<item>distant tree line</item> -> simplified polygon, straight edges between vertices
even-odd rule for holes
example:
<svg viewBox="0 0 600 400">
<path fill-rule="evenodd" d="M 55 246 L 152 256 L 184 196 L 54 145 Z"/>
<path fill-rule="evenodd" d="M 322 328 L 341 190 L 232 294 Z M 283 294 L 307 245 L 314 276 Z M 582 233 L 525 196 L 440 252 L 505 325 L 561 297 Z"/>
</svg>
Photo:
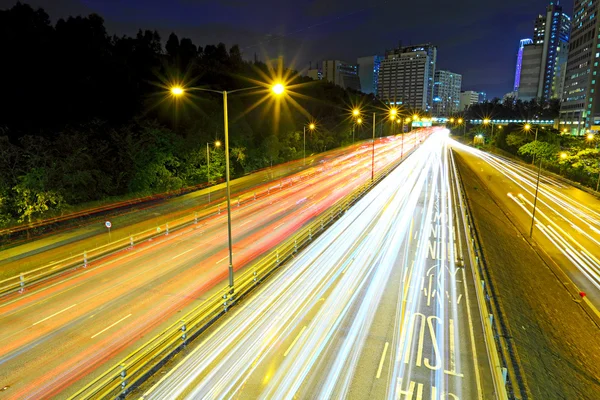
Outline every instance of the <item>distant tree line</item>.
<svg viewBox="0 0 600 400">
<path fill-rule="evenodd" d="M 497 120 L 553 120 L 559 117 L 560 103 L 559 99 L 554 99 L 544 102 L 537 99 L 533 99 L 529 101 L 525 101 L 508 97 L 505 101 L 495 98 L 490 101 L 471 105 L 463 114 L 468 119 L 480 119 L 489 118 Z"/>
<path fill-rule="evenodd" d="M 100 16 L 96 14 L 59 19 L 53 26 L 46 12 L 18 2 L 12 9 L 0 11 L 0 45 L 3 55 L 0 70 L 3 82 L 0 100 L 0 226 L 31 220 L 66 209 L 74 205 L 113 196 L 162 192 L 207 181 L 206 144 L 223 138 L 222 98 L 218 94 L 189 92 L 184 101 L 174 101 L 167 93 L 170 83 L 183 81 L 192 86 L 221 90 L 230 90 L 255 85 L 251 82 L 273 74 L 272 68 L 262 62 L 245 62 L 238 46 L 227 47 L 222 43 L 200 47 L 187 38 L 179 38 L 172 32 L 164 48 L 157 31 L 140 30 L 135 37 L 109 35 Z M 318 130 L 307 133 L 307 154 L 347 144 L 351 139 L 351 122 L 347 117 L 351 104 L 374 105 L 374 99 L 324 82 L 293 76 L 291 83 L 298 94 L 294 102 L 286 102 L 280 110 L 269 100 L 255 108 L 262 96 L 243 94 L 228 99 L 233 177 L 270 165 L 302 157 L 302 127 L 311 117 L 317 121 Z M 211 180 L 222 177 L 224 160 L 222 149 L 211 147 Z M 370 136 L 366 128 L 356 132 L 358 139 Z"/>
</svg>

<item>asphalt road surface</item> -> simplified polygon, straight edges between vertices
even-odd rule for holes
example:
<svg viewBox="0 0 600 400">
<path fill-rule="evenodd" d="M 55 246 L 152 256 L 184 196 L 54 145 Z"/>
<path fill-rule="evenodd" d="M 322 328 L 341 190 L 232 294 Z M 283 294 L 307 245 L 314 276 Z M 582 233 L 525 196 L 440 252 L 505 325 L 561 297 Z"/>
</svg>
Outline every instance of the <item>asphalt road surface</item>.
<svg viewBox="0 0 600 400">
<path fill-rule="evenodd" d="M 140 244 L 97 262 L 29 288 L 22 294 L 16 293 L 3 297 L 0 304 L 0 380 L 0 398 L 17 399 L 35 399 L 67 396 L 102 372 L 104 364 L 117 362 L 129 352 L 176 320 L 181 315 L 202 301 L 208 289 L 225 280 L 228 266 L 226 212 L 215 213 L 196 224 Z M 270 195 L 234 207 L 232 212 L 234 247 L 234 264 L 236 271 L 248 265 L 260 255 L 272 248 L 335 202 L 371 177 L 371 145 L 363 144 L 316 166 L 317 172 L 301 179 L 290 175 L 280 188 L 278 183 L 270 183 Z M 414 135 L 407 135 L 403 144 L 399 137 L 385 138 L 377 142 L 375 152 L 376 170 L 395 160 L 415 144 Z"/>
<path fill-rule="evenodd" d="M 142 396 L 149 399 L 210 398 L 290 398 L 489 399 L 494 397 L 490 368 L 482 337 L 482 331 L 468 264 L 463 263 L 466 242 L 456 222 L 454 192 L 450 177 L 446 134 L 439 131 L 342 217 L 245 303 L 235 309 L 201 340 L 197 347 Z"/>
<path fill-rule="evenodd" d="M 598 197 L 541 173 L 536 202 L 537 167 L 530 168 L 510 160 L 453 142 L 453 146 L 469 168 L 483 181 L 496 200 L 500 202 L 511 214 L 515 223 L 519 225 L 521 231 L 529 233 L 531 228 L 534 202 L 536 207 L 533 237 L 539 245 L 563 270 L 567 275 L 587 296 L 596 309 L 600 309 L 600 201 Z"/>
</svg>

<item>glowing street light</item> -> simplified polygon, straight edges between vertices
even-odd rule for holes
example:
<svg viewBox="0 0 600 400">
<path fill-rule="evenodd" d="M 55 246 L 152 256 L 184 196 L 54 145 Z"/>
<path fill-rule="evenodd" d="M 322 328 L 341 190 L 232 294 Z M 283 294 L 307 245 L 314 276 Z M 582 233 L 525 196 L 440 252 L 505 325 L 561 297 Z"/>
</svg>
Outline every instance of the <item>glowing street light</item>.
<svg viewBox="0 0 600 400">
<path fill-rule="evenodd" d="M 228 119 L 228 106 L 227 95 L 233 93 L 264 88 L 264 86 L 257 86 L 249 87 L 233 90 L 229 92 L 210 89 L 198 88 L 192 88 L 193 90 L 220 93 L 223 97 L 223 104 L 225 152 L 226 172 L 226 188 L 227 210 L 228 238 L 229 256 L 228 274 L 229 278 L 230 295 L 234 295 L 234 283 L 233 254 L 231 212 L 230 172 L 229 142 Z M 276 83 L 269 86 L 273 95 L 280 96 L 285 92 L 285 87 L 283 83 Z M 185 94 L 183 87 L 179 85 L 175 85 L 169 89 L 170 93 L 175 97 L 179 97 Z"/>
<path fill-rule="evenodd" d="M 398 113 L 398 112 L 397 108 L 391 108 L 389 111 L 390 117 L 395 117 Z"/>
<path fill-rule="evenodd" d="M 355 117 L 358 117 L 360 114 L 360 110 L 358 108 L 354 108 L 352 111 L 352 115 Z"/>
<path fill-rule="evenodd" d="M 450 120 L 450 124 L 451 122 L 452 124 L 456 121 L 455 120 L 454 118 L 450 118 L 449 122 Z"/>
<path fill-rule="evenodd" d="M 275 95 L 279 95 L 283 94 L 285 90 L 285 86 L 281 83 L 277 83 L 273 85 L 271 89 L 272 91 Z"/>
<path fill-rule="evenodd" d="M 206 147 L 206 151 L 207 151 L 206 155 L 207 159 L 207 181 L 209 186 L 208 189 L 208 203 L 210 203 L 211 189 L 210 182 L 211 184 L 210 173 L 210 159 L 209 144 L 207 141 Z M 214 144 L 215 148 L 219 148 L 221 146 L 221 142 L 218 140 L 214 142 Z"/>
<path fill-rule="evenodd" d="M 184 89 L 182 87 L 178 86 L 175 86 L 170 89 L 171 94 L 175 96 L 180 96 L 184 93 Z"/>
<path fill-rule="evenodd" d="M 566 159 L 568 156 L 569 155 L 565 152 L 561 152 L 560 154 L 560 158 L 562 159 Z"/>
<path fill-rule="evenodd" d="M 588 133 L 586 137 L 587 139 L 587 140 L 591 141 L 594 139 L 595 135 L 592 133 Z"/>
<path fill-rule="evenodd" d="M 307 124 L 303 125 L 303 165 L 306 165 L 306 125 Z M 316 124 L 312 122 L 308 124 L 308 127 L 310 131 L 314 131 L 316 128 Z"/>
</svg>

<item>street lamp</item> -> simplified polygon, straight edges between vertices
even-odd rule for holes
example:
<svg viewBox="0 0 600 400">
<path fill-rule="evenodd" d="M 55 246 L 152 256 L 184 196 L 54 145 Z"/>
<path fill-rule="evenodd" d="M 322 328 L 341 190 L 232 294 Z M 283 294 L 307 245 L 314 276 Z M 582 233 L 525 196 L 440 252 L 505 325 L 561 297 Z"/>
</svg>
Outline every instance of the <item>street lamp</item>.
<svg viewBox="0 0 600 400">
<path fill-rule="evenodd" d="M 352 126 L 352 144 L 354 144 L 355 140 L 355 130 L 357 123 L 359 126 L 362 122 L 362 120 L 360 117 L 361 111 L 360 109 L 356 107 L 352 109 L 352 117 L 354 118 Z"/>
<path fill-rule="evenodd" d="M 305 153 L 306 147 L 306 125 L 307 124 L 303 125 L 303 165 L 306 165 L 306 151 Z M 309 123 L 308 128 L 312 131 L 314 131 L 316 127 L 315 123 L 311 123 L 313 122 Z"/>
<path fill-rule="evenodd" d="M 489 119 L 490 118 L 486 118 L 483 120 L 483 124 L 486 125 L 491 124 L 492 129 L 491 130 L 490 140 L 493 140 L 494 132 L 494 127 L 493 120 Z"/>
<path fill-rule="evenodd" d="M 531 124 L 528 123 L 524 125 L 524 130 L 527 132 L 529 132 L 532 128 Z M 535 129 L 535 135 L 534 142 L 537 142 L 538 128 L 537 126 Z M 534 164 L 535 160 L 535 152 L 533 152 L 532 166 Z"/>
<path fill-rule="evenodd" d="M 210 203 L 211 189 L 210 182 L 211 184 L 210 173 L 210 157 L 209 148 L 209 144 L 207 141 L 206 147 L 206 151 L 207 151 L 206 155 L 207 159 L 207 181 L 209 186 L 208 195 L 208 203 Z M 217 148 L 221 146 L 221 142 L 219 140 L 215 141 L 214 146 Z"/>
<path fill-rule="evenodd" d="M 198 88 L 192 88 L 189 90 L 204 91 L 222 94 L 223 98 L 224 127 L 225 145 L 226 177 L 227 218 L 228 228 L 228 236 L 229 264 L 228 269 L 230 294 L 233 295 L 234 286 L 232 240 L 231 215 L 230 173 L 229 148 L 228 115 L 228 106 L 227 95 L 238 92 L 259 89 L 263 89 L 265 86 L 254 86 L 233 90 L 228 92 L 210 89 Z M 282 95 L 285 91 L 285 87 L 283 83 L 273 83 L 269 88 L 273 95 L 278 96 Z M 173 86 L 170 90 L 171 94 L 176 98 L 184 95 L 186 90 L 180 86 Z"/>
</svg>

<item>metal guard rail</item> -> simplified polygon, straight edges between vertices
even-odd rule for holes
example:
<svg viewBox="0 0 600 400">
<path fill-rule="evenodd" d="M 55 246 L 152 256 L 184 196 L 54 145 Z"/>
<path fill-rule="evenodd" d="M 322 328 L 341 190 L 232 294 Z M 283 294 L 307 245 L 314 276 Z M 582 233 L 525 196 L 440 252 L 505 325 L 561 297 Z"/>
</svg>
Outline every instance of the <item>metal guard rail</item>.
<svg viewBox="0 0 600 400">
<path fill-rule="evenodd" d="M 97 247 L 88 251 L 65 258 L 19 274 L 6 279 L 0 280 L 0 296 L 17 291 L 22 291 L 28 286 L 52 277 L 69 270 L 81 267 L 86 268 L 89 263 L 110 255 L 145 241 L 191 225 L 196 223 L 200 220 L 220 212 L 226 208 L 220 201 L 206 209 L 202 208 L 200 212 L 195 212 L 138 233 L 111 242 Z M 279 184 L 272 186 L 261 192 L 241 192 L 237 198 L 237 202 L 233 198 L 232 207 L 241 205 L 261 198 L 270 195 L 271 189 L 277 188 L 281 189 L 287 184 L 291 185 L 309 178 L 324 171 L 319 167 L 299 175 L 296 179 L 292 177 L 281 179 Z"/>
<path fill-rule="evenodd" d="M 386 176 L 414 151 L 414 147 L 401 158 L 376 173 L 373 181 L 369 180 L 351 193 L 340 199 L 319 217 L 303 227 L 294 235 L 268 253 L 236 279 L 235 293 L 232 294 L 229 286 L 221 289 L 183 317 L 127 356 L 69 398 L 76 399 L 124 398 L 127 394 L 155 372 L 161 366 L 184 347 L 190 341 L 207 329 L 212 323 L 226 312 L 298 251 L 309 244 L 316 237 L 341 216 L 358 200 Z"/>
<path fill-rule="evenodd" d="M 508 399 L 507 388 L 508 379 L 507 374 L 507 368 L 503 366 L 499 356 L 502 354 L 499 350 L 500 344 L 497 340 L 500 335 L 500 328 L 496 325 L 498 321 L 488 307 L 491 297 L 481 271 L 485 263 L 481 257 L 482 253 L 481 247 L 477 233 L 475 228 L 471 221 L 473 221 L 471 209 L 464 188 L 464 184 L 456 168 L 452 151 L 449 149 L 452 160 L 452 168 L 457 195 L 459 203 L 465 236 L 467 237 L 469 246 L 469 255 L 476 294 L 479 313 L 481 318 L 487 354 L 490 360 L 490 365 L 492 372 L 492 377 L 496 398 L 502 400 Z M 506 359 L 503 355 L 503 360 L 506 365 Z"/>
</svg>

